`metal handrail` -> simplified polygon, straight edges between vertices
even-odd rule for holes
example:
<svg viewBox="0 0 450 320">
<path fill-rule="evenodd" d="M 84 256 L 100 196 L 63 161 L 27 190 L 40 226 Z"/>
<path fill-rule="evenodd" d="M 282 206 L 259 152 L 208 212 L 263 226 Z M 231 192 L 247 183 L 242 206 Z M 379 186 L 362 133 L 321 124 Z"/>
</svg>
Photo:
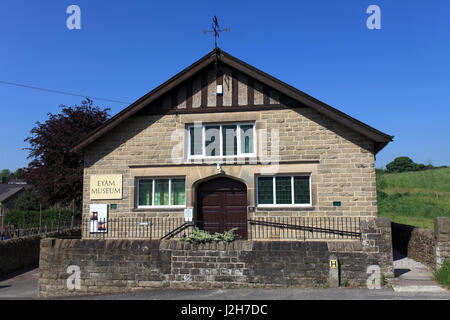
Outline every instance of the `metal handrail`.
<svg viewBox="0 0 450 320">
<path fill-rule="evenodd" d="M 194 226 L 194 223 L 192 222 L 187 222 L 185 223 L 164 235 L 164 236 L 159 239 L 161 240 L 168 239 L 172 238 L 181 232 L 185 229 L 189 227 Z"/>
<path fill-rule="evenodd" d="M 349 231 L 334 229 L 327 228 L 323 228 L 308 226 L 295 225 L 286 223 L 282 223 L 266 221 L 247 219 L 250 224 L 267 226 L 280 228 L 282 229 L 286 228 L 287 229 L 307 231 L 313 232 L 337 234 L 343 236 L 348 236 L 361 237 L 361 232 Z"/>
</svg>

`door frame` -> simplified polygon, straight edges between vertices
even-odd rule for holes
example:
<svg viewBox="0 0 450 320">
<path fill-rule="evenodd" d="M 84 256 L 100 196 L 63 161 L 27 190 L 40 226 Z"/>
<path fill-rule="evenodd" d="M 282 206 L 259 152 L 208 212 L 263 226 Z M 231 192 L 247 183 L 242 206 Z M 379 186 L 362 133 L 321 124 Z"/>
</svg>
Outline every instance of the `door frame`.
<svg viewBox="0 0 450 320">
<path fill-rule="evenodd" d="M 248 216 L 248 188 L 247 183 L 243 180 L 230 176 L 222 174 L 218 174 L 204 179 L 198 180 L 195 184 L 195 188 L 192 188 L 196 191 L 192 193 L 195 200 L 194 203 L 194 217 L 193 221 L 197 226 L 197 221 L 199 221 L 200 215 L 202 219 L 204 219 L 201 210 L 200 202 L 201 204 L 200 198 L 201 194 L 200 191 L 200 187 L 206 183 L 211 182 L 217 179 L 224 178 L 234 182 L 239 183 L 242 187 L 241 191 L 245 193 L 245 205 L 243 205 L 243 210 L 245 207 L 245 227 L 246 229 L 243 235 L 245 239 L 247 239 L 248 233 L 248 222 L 247 224 Z M 225 219 L 223 224 L 225 229 L 226 224 Z"/>
</svg>

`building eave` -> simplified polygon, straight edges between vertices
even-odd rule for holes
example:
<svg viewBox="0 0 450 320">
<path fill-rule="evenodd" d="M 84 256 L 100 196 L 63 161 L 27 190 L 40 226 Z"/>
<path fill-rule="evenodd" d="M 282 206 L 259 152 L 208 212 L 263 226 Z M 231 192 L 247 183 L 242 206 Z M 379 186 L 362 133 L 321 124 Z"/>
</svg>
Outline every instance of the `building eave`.
<svg viewBox="0 0 450 320">
<path fill-rule="evenodd" d="M 264 84 L 270 87 L 332 119 L 374 141 L 376 146 L 374 151 L 375 155 L 378 152 L 392 140 L 391 136 L 376 129 L 332 107 L 287 84 L 272 76 L 217 48 L 212 51 L 150 92 L 139 99 L 107 121 L 97 129 L 86 136 L 70 148 L 69 152 L 78 152 L 134 114 L 197 73 L 204 68 L 218 60 L 222 63 L 236 69 L 246 75 L 254 78 Z M 220 112 L 219 108 L 216 112 Z"/>
</svg>

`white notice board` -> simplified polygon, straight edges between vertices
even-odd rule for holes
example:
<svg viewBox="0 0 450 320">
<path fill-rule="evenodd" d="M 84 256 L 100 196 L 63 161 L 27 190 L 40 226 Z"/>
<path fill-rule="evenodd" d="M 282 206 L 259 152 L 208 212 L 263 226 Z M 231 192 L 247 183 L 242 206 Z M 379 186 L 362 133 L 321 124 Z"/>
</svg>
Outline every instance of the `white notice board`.
<svg viewBox="0 0 450 320">
<path fill-rule="evenodd" d="M 92 204 L 90 205 L 89 216 L 89 229 L 91 233 L 98 232 L 107 232 L 108 209 L 108 205 L 106 204 Z"/>
</svg>

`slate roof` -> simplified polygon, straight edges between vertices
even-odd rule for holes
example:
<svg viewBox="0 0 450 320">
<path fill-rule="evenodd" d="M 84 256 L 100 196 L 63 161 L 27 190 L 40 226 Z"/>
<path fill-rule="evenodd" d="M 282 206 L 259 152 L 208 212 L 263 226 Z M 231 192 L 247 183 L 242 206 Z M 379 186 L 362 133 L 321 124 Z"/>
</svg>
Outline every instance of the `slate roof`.
<svg viewBox="0 0 450 320">
<path fill-rule="evenodd" d="M 73 146 L 71 147 L 70 152 L 76 152 L 81 150 L 94 141 L 105 134 L 125 120 L 151 103 L 195 74 L 218 60 L 222 63 L 235 69 L 249 76 L 297 101 L 342 124 L 371 139 L 375 145 L 375 154 L 378 152 L 392 140 L 392 136 L 382 132 L 338 110 L 283 82 L 231 55 L 218 48 L 212 51 L 173 77 L 139 99 L 107 121 L 101 126 L 89 134 Z"/>
<path fill-rule="evenodd" d="M 7 200 L 11 197 L 15 195 L 16 193 L 21 192 L 21 191 L 32 187 L 31 185 L 15 184 L 0 184 L 0 202 L 6 201 Z"/>
</svg>

